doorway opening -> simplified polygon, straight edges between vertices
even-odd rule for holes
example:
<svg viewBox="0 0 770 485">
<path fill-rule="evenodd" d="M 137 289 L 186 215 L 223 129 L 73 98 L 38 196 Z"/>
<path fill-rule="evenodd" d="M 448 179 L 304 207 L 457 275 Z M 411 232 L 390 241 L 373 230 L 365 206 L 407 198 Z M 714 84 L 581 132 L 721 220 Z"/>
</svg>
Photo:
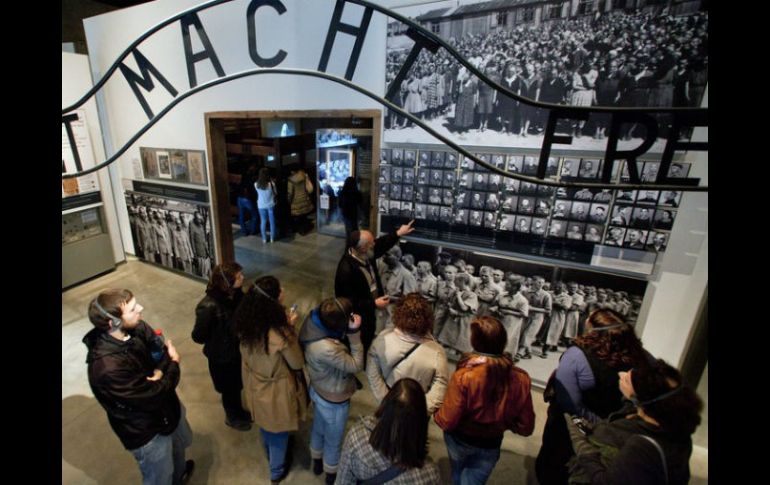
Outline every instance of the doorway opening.
<svg viewBox="0 0 770 485">
<path fill-rule="evenodd" d="M 381 110 L 316 110 L 303 111 L 214 112 L 206 114 L 207 145 L 211 167 L 212 210 L 214 217 L 217 262 L 235 260 L 235 240 L 249 237 L 248 244 L 260 245 L 261 227 L 255 185 L 260 169 L 266 168 L 274 183 L 276 204 L 274 210 L 276 230 L 271 236 L 277 241 L 289 242 L 315 231 L 328 235 L 344 237 L 345 231 L 338 203 L 339 191 L 347 177 L 354 177 L 363 196 L 359 214 L 359 227 L 376 231 L 376 207 L 372 198 L 375 192 L 372 174 L 377 173 L 380 154 Z M 313 186 L 309 194 L 310 208 L 297 194 L 312 187 L 300 182 L 303 172 Z M 271 225 L 265 223 L 267 233 Z"/>
</svg>

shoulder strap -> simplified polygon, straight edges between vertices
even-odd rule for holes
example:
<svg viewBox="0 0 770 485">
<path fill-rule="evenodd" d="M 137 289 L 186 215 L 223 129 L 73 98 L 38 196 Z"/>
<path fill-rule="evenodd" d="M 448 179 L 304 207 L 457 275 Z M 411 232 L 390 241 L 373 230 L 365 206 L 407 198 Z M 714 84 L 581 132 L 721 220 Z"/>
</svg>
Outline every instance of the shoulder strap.
<svg viewBox="0 0 770 485">
<path fill-rule="evenodd" d="M 667 464 L 664 453 L 661 447 L 656 440 L 649 436 L 641 434 L 638 435 L 653 444 L 657 450 L 661 458 L 663 467 L 664 477 L 664 483 L 668 484 L 668 475 Z"/>
<path fill-rule="evenodd" d="M 356 482 L 361 485 L 376 485 L 383 484 L 391 480 L 392 480 L 404 471 L 395 465 L 392 465 L 387 468 L 373 477 L 366 480 Z"/>
<path fill-rule="evenodd" d="M 385 378 L 386 382 L 388 377 L 392 374 L 396 367 L 399 365 L 411 355 L 421 344 L 421 342 L 418 342 L 402 357 L 392 366 L 390 371 L 386 377 Z"/>
</svg>

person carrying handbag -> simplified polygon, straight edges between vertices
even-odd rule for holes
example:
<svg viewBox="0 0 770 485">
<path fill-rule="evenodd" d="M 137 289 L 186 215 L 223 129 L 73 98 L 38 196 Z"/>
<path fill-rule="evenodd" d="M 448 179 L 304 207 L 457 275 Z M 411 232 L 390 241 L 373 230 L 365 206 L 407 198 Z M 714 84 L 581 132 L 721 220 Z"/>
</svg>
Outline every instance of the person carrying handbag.
<svg viewBox="0 0 770 485">
<path fill-rule="evenodd" d="M 307 219 L 307 215 L 314 210 L 310 195 L 314 189 L 313 185 L 304 171 L 298 168 L 293 168 L 287 182 L 287 194 L 292 220 L 293 230 L 302 235 L 307 234 L 312 229 L 311 225 Z"/>
</svg>

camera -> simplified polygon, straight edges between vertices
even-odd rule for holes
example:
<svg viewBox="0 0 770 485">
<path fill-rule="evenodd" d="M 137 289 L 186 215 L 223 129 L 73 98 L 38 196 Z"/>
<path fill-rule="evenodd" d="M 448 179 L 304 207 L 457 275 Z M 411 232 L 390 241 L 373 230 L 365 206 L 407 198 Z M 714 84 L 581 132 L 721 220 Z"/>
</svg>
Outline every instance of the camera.
<svg viewBox="0 0 770 485">
<path fill-rule="evenodd" d="M 592 429 L 590 423 L 583 418 L 576 416 L 571 417 L 573 423 L 583 435 L 587 435 L 591 433 Z"/>
</svg>

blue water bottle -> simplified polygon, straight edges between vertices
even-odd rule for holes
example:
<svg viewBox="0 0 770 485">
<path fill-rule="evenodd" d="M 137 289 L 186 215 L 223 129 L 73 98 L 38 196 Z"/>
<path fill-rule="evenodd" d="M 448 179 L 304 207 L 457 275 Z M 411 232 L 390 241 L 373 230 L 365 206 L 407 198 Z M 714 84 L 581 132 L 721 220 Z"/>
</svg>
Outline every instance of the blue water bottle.
<svg viewBox="0 0 770 485">
<path fill-rule="evenodd" d="M 163 333 L 161 329 L 155 329 L 150 348 L 152 358 L 156 363 L 160 362 L 163 356 L 164 352 L 164 347 L 165 345 L 164 340 Z"/>
</svg>

